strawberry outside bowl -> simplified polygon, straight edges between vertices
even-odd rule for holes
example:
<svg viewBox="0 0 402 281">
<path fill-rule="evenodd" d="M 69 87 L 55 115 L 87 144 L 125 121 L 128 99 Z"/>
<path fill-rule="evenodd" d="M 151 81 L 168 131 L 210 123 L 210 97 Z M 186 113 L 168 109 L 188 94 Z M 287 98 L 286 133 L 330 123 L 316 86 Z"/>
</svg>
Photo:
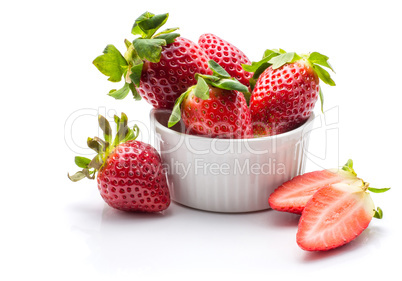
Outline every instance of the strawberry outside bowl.
<svg viewBox="0 0 402 281">
<path fill-rule="evenodd" d="M 235 213 L 259 211 L 269 209 L 268 199 L 270 194 L 279 186 L 286 181 L 304 172 L 310 132 L 313 126 L 314 114 L 300 127 L 289 132 L 273 136 L 248 139 L 230 139 L 210 138 L 186 134 L 184 124 L 180 122 L 171 128 L 166 127 L 171 111 L 153 109 L 150 114 L 153 144 L 160 154 L 167 173 L 167 178 L 172 200 L 186 206 L 206 211 Z"/>
</svg>

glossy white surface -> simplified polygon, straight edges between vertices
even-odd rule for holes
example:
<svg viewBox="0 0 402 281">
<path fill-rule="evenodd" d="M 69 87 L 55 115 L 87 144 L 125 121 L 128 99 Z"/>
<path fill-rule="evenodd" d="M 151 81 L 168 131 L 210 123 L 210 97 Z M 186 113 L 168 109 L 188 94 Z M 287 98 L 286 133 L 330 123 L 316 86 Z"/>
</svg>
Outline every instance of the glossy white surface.
<svg viewBox="0 0 402 281">
<path fill-rule="evenodd" d="M 32 280 L 220 280 L 396 280 L 400 275 L 402 243 L 400 164 L 402 158 L 400 133 L 402 92 L 400 87 L 402 56 L 400 1 L 271 1 L 248 1 L 247 5 L 239 6 L 238 2 L 216 1 L 188 2 L 185 6 L 178 1 L 67 1 L 3 1 L 0 11 L 2 61 L 0 69 L 1 101 L 0 120 L 1 174 L 0 189 L 0 280 L 13 281 Z M 167 27 L 179 26 L 182 35 L 194 41 L 204 32 L 213 32 L 234 43 L 254 61 L 259 60 L 265 48 L 283 48 L 288 51 L 318 51 L 328 56 L 337 74 L 331 74 L 337 84 L 336 88 L 322 85 L 325 97 L 324 116 L 316 105 L 314 129 L 311 133 L 306 171 L 342 166 L 349 157 L 354 160 L 357 174 L 375 187 L 393 187 L 388 193 L 372 195 L 375 204 L 384 210 L 384 220 L 374 220 L 359 238 L 346 246 L 327 253 L 307 253 L 298 248 L 295 241 L 298 216 L 270 211 L 244 214 L 227 214 L 198 211 L 173 203 L 165 213 L 160 215 L 127 214 L 110 209 L 102 200 L 94 182 L 88 181 L 73 183 L 67 179 L 67 172 L 75 172 L 74 156 L 80 154 L 89 157 L 94 154 L 86 146 L 86 138 L 101 134 L 97 124 L 97 113 L 103 114 L 112 120 L 114 114 L 126 113 L 132 123 L 138 123 L 142 131 L 140 139 L 150 141 L 149 107 L 145 102 L 137 103 L 129 97 L 123 101 L 116 101 L 106 95 L 111 88 L 119 88 L 123 84 L 112 84 L 90 63 L 109 43 L 124 51 L 124 38 L 133 39 L 130 31 L 134 18 L 147 9 L 156 13 L 171 12 Z"/>
<path fill-rule="evenodd" d="M 173 200 L 181 204 L 201 210 L 232 213 L 257 211 L 269 209 L 268 199 L 270 194 L 279 186 L 286 181 L 304 172 L 309 137 L 315 118 L 314 114 L 303 125 L 296 129 L 280 135 L 269 137 L 250 139 L 213 139 L 185 134 L 184 124 L 178 123 L 172 130 L 166 126 L 171 112 L 161 110 L 153 110 L 150 115 L 151 125 L 154 135 L 154 145 L 161 154 L 167 172 L 169 188 Z"/>
</svg>

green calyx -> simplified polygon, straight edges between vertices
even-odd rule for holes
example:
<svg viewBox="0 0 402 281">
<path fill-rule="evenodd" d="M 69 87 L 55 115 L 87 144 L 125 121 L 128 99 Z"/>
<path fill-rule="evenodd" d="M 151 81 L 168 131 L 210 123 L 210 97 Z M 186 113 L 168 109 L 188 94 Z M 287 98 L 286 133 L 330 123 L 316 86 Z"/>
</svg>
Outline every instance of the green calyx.
<svg viewBox="0 0 402 281">
<path fill-rule="evenodd" d="M 243 70 L 254 73 L 252 78 L 250 80 L 250 85 L 251 89 L 253 89 L 260 75 L 269 67 L 276 69 L 281 67 L 286 64 L 295 62 L 301 60 L 305 60 L 313 69 L 321 81 L 331 86 L 335 86 L 335 83 L 330 76 L 327 70 L 322 67 L 323 66 L 330 69 L 334 72 L 333 68 L 328 61 L 328 57 L 317 52 L 313 52 L 305 55 L 299 55 L 294 52 L 287 52 L 282 49 L 267 49 L 264 53 L 262 60 L 254 62 L 250 65 L 242 64 Z M 319 94 L 321 103 L 321 111 L 323 111 L 323 106 L 324 100 L 322 91 L 320 86 Z"/>
<path fill-rule="evenodd" d="M 374 188 L 369 186 L 369 183 L 365 182 L 364 181 L 365 190 L 367 190 L 374 193 L 383 193 L 389 190 L 391 189 L 389 188 Z M 373 217 L 378 219 L 382 219 L 383 217 L 383 212 L 381 208 L 379 207 L 376 208 L 378 209 L 373 209 L 374 213 Z"/>
<path fill-rule="evenodd" d="M 350 158 L 342 168 L 342 170 L 346 171 L 350 173 L 354 176 L 358 176 L 357 175 L 354 169 L 353 168 L 353 160 L 351 159 Z"/>
<path fill-rule="evenodd" d="M 77 156 L 75 158 L 75 162 L 78 167 L 82 168 L 82 170 L 77 172 L 73 175 L 68 174 L 68 178 L 74 182 L 78 181 L 84 178 L 94 179 L 96 172 L 101 169 L 111 151 L 120 144 L 137 138 L 139 134 L 139 129 L 137 125 L 134 125 L 132 129 L 128 127 L 128 119 L 125 113 L 121 113 L 121 117 L 114 115 L 114 120 L 116 124 L 116 129 L 117 133 L 113 139 L 112 130 L 109 121 L 100 114 L 98 118 L 99 127 L 102 128 L 104 140 L 98 137 L 90 138 L 87 139 L 87 145 L 97 153 L 92 160 L 85 157 Z"/>
<path fill-rule="evenodd" d="M 136 19 L 131 31 L 132 35 L 138 35 L 139 37 L 130 42 L 127 38 L 124 42 L 127 49 L 123 56 L 114 45 L 107 45 L 103 52 L 103 55 L 98 56 L 93 62 L 100 72 L 109 77 L 108 80 L 112 82 L 119 82 L 124 78 L 124 84 L 122 88 L 118 89 L 112 89 L 108 94 L 116 99 L 124 99 L 131 90 L 134 100 L 140 100 L 141 98 L 136 89 L 140 84 L 140 80 L 144 62 L 145 61 L 156 63 L 160 61 L 162 47 L 173 42 L 180 34 L 174 32 L 179 28 L 169 28 L 160 32 L 156 33 L 167 21 L 169 13 L 156 15 L 146 12 Z"/>
<path fill-rule="evenodd" d="M 195 76 L 197 80 L 197 84 L 188 88 L 187 91 L 180 95 L 180 96 L 176 101 L 170 117 L 168 123 L 168 128 L 173 126 L 180 121 L 181 117 L 181 105 L 184 100 L 190 93 L 194 93 L 195 96 L 204 100 L 209 99 L 209 93 L 210 87 L 213 87 L 230 91 L 235 90 L 243 93 L 248 103 L 250 96 L 249 89 L 244 85 L 234 78 L 233 78 L 217 63 L 213 60 L 209 60 L 208 63 L 209 68 L 213 71 L 213 75 L 206 75 L 197 73 Z"/>
<path fill-rule="evenodd" d="M 369 183 L 362 180 L 362 181 L 364 185 L 364 191 L 368 191 L 367 190 L 373 193 L 383 193 L 391 189 L 389 188 L 374 188 L 369 186 Z M 345 165 L 342 168 L 343 171 L 346 171 L 350 173 L 358 179 L 360 180 L 362 179 L 357 178 L 357 175 L 353 167 L 353 163 L 352 159 L 349 159 Z M 383 212 L 381 208 L 379 207 L 376 208 L 378 209 L 373 209 L 374 213 L 373 217 L 378 219 L 382 219 L 383 217 Z"/>
</svg>

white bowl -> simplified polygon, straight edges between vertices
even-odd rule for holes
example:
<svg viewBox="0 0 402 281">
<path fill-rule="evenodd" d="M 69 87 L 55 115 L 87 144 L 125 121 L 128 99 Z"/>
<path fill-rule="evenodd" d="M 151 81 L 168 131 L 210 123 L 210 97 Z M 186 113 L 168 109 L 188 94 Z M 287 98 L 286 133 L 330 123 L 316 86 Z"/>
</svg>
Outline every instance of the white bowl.
<svg viewBox="0 0 402 281">
<path fill-rule="evenodd" d="M 268 198 L 271 193 L 284 182 L 304 172 L 306 158 L 305 153 L 308 146 L 309 134 L 313 126 L 314 114 L 309 118 L 307 122 L 300 127 L 289 132 L 274 136 L 249 139 L 227 139 L 209 138 L 185 134 L 185 128 L 183 123 L 178 123 L 172 128 L 167 127 L 170 111 L 153 109 L 151 113 L 151 124 L 153 131 L 154 145 L 160 153 L 167 172 L 168 183 L 172 199 L 176 202 L 197 209 L 218 212 L 249 212 L 269 209 Z"/>
</svg>

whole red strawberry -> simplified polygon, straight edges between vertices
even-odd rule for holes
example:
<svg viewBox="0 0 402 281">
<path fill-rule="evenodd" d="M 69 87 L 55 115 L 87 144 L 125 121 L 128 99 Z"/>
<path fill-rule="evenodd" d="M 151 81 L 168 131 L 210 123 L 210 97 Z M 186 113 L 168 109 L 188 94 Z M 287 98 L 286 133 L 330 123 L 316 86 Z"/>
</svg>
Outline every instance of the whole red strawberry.
<svg viewBox="0 0 402 281">
<path fill-rule="evenodd" d="M 159 154 L 151 145 L 135 140 L 138 135 L 138 127 L 136 126 L 131 130 L 127 125 L 127 117 L 123 112 L 121 118 L 115 116 L 115 120 L 118 128 L 116 137 L 112 141 L 111 130 L 108 122 L 103 116 L 99 116 L 99 124 L 104 132 L 105 142 L 97 137 L 88 139 L 88 146 L 93 149 L 98 153 L 92 160 L 84 157 L 76 157 L 75 162 L 82 170 L 69 177 L 72 181 L 77 181 L 86 177 L 94 180 L 96 172 L 98 172 L 97 177 L 98 188 L 103 199 L 110 206 L 117 209 L 125 211 L 131 211 L 154 212 L 165 210 L 170 204 L 170 195 L 167 184 L 166 177 Z"/>
<path fill-rule="evenodd" d="M 210 59 L 209 64 L 215 76 L 201 75 L 197 75 L 198 82 L 196 86 L 191 87 L 178 98 L 169 121 L 169 128 L 177 123 L 181 117 L 186 127 L 188 134 L 201 135 L 209 137 L 230 138 L 248 138 L 252 136 L 251 119 L 249 110 L 247 106 L 246 100 L 242 92 L 248 93 L 247 87 L 231 77 L 228 73 L 215 62 Z"/>
<path fill-rule="evenodd" d="M 327 61 L 328 57 L 315 52 L 308 55 L 298 55 L 294 53 L 287 53 L 283 51 L 273 51 L 267 50 L 267 56 L 263 59 L 265 67 L 269 65 L 259 76 L 252 93 L 250 101 L 250 109 L 252 118 L 254 134 L 258 136 L 274 135 L 283 133 L 294 129 L 300 126 L 310 117 L 319 95 L 323 103 L 321 88 L 320 90 L 319 79 L 332 86 L 336 85 L 330 77 L 327 71 L 318 65 L 322 65 L 332 69 Z M 257 70 L 256 73 L 262 72 Z"/>
<path fill-rule="evenodd" d="M 251 62 L 245 54 L 235 46 L 228 42 L 213 34 L 208 33 L 200 36 L 198 43 L 200 47 L 204 49 L 210 59 L 212 59 L 216 62 L 228 72 L 231 77 L 236 78 L 240 82 L 248 87 L 250 87 L 249 81 L 253 74 L 244 70 L 242 67 L 242 64 L 251 64 Z"/>
<path fill-rule="evenodd" d="M 132 34 L 141 36 L 131 42 L 124 40 L 127 50 L 123 55 L 112 45 L 108 45 L 105 49 L 103 55 L 97 57 L 93 62 L 95 66 L 113 82 L 119 82 L 123 78 L 125 82 L 123 87 L 118 90 L 110 90 L 109 95 L 117 99 L 122 99 L 126 97 L 130 91 L 137 100 L 143 98 L 156 108 L 172 109 L 177 98 L 189 87 L 196 84 L 194 73 L 211 74 L 207 64 L 208 58 L 204 50 L 190 40 L 180 37 L 178 33 L 174 33 L 177 28 L 168 29 L 162 32 L 156 33 L 159 28 L 164 25 L 168 18 L 168 14 L 153 15 L 152 13 L 146 12 L 136 19 L 135 23 L 132 29 Z"/>
<path fill-rule="evenodd" d="M 165 108 L 172 109 L 177 98 L 191 86 L 196 84 L 195 73 L 210 74 L 207 63 L 208 59 L 205 53 L 201 48 L 191 41 L 181 37 L 177 37 L 174 42 L 163 47 L 160 60 L 156 63 L 145 61 L 142 72 L 140 82 L 140 86 L 136 88 L 141 96 L 156 108 Z"/>
</svg>

